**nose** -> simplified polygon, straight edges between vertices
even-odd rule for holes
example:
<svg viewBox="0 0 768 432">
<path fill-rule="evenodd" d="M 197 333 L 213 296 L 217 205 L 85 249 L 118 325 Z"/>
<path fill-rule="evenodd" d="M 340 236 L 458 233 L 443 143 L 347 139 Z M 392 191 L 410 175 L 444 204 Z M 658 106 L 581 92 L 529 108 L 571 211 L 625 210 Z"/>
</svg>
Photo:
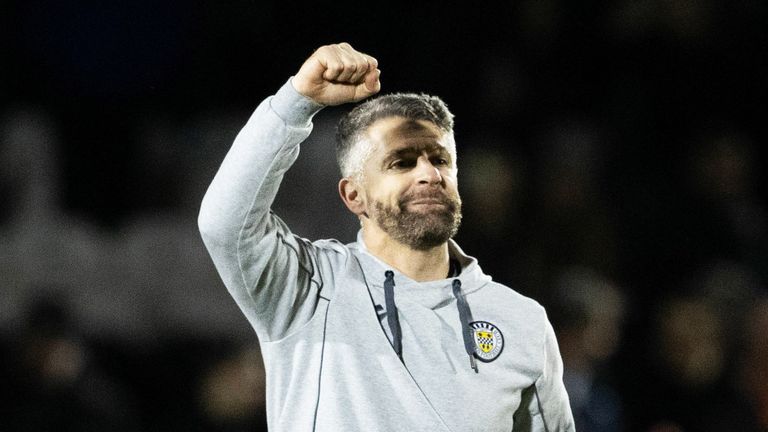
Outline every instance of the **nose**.
<svg viewBox="0 0 768 432">
<path fill-rule="evenodd" d="M 432 164 L 428 157 L 422 156 L 418 158 L 416 169 L 418 183 L 423 184 L 441 184 L 443 180 L 439 168 Z"/>
</svg>

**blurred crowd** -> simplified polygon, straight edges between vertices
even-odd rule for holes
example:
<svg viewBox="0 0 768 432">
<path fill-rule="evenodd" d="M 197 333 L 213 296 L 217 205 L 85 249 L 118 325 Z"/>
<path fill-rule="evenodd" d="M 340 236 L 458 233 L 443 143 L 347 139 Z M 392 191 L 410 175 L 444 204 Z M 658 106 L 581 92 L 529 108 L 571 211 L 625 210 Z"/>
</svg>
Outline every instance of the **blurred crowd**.
<svg viewBox="0 0 768 432">
<path fill-rule="evenodd" d="M 289 6 L 236 2 L 223 6 L 189 2 L 179 9 L 146 1 L 69 4 L 35 0 L 10 3 L 0 20 L 1 36 L 13 43 L 0 49 L 13 66 L 0 68 L 0 352 L 1 431 L 265 431 L 264 372 L 255 336 L 220 282 L 197 234 L 196 212 L 203 193 L 236 133 L 260 99 L 275 91 L 316 45 L 344 39 L 380 58 L 384 91 L 425 91 L 443 96 L 455 114 L 464 220 L 456 241 L 494 278 L 543 303 L 556 330 L 578 431 L 596 432 L 768 431 L 768 183 L 764 97 L 768 92 L 767 34 L 768 4 L 756 1 L 672 0 L 589 1 L 527 0 L 471 10 L 371 4 L 378 23 L 392 27 L 391 33 L 357 21 L 340 2 L 308 16 L 296 16 Z M 358 226 L 335 194 L 338 175 L 333 153 L 334 127 L 344 107 L 323 110 L 294 168 L 288 174 L 273 209 L 302 237 L 353 240 Z"/>
</svg>

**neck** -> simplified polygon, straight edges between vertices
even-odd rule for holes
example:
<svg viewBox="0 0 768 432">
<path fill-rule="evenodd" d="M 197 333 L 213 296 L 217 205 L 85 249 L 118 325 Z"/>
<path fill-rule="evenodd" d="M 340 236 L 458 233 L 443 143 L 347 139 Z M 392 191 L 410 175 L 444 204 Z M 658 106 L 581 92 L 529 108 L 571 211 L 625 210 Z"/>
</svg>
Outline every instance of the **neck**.
<svg viewBox="0 0 768 432">
<path fill-rule="evenodd" d="M 368 225 L 363 227 L 362 235 L 367 249 L 373 255 L 415 281 L 422 282 L 445 279 L 449 271 L 449 253 L 447 243 L 425 250 L 416 250 L 396 241 L 377 227 Z"/>
</svg>

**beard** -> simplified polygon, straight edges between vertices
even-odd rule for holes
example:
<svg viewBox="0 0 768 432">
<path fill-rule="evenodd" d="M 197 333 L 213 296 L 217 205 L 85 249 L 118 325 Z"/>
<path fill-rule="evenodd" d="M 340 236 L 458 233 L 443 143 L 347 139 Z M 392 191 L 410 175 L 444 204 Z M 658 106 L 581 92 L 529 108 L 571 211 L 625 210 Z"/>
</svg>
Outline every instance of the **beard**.
<svg viewBox="0 0 768 432">
<path fill-rule="evenodd" d="M 405 194 L 398 201 L 397 206 L 391 206 L 379 201 L 373 201 L 373 211 L 371 215 L 374 222 L 392 238 L 398 242 L 416 250 L 427 250 L 445 243 L 457 233 L 462 218 L 461 209 L 461 201 L 459 197 L 451 197 L 439 190 Z M 409 210 L 409 203 L 423 199 L 437 200 L 442 205 L 428 206 L 427 210 L 419 211 Z"/>
</svg>

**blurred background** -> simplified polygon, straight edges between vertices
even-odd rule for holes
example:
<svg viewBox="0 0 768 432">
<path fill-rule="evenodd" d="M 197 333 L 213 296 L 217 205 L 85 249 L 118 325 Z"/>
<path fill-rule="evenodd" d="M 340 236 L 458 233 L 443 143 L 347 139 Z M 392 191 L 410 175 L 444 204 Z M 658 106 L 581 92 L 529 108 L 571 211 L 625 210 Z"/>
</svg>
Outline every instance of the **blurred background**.
<svg viewBox="0 0 768 432">
<path fill-rule="evenodd" d="M 457 240 L 496 279 L 544 304 L 555 327 L 565 364 L 565 377 L 579 431 L 768 431 L 768 199 L 765 98 L 768 94 L 768 2 L 756 0 L 629 0 L 605 1 L 524 0 L 455 7 L 389 2 L 328 2 L 80 1 L 10 0 L 0 4 L 0 398 L 3 431 L 264 431 L 264 374 L 256 338 L 218 278 L 197 234 L 196 215 L 203 193 L 238 130 L 261 99 L 275 92 L 317 46 L 342 40 L 379 58 L 384 92 L 415 91 L 441 95 L 456 115 L 460 187 L 466 216 Z M 332 134 L 344 107 L 323 110 L 273 209 L 302 237 L 353 240 L 357 224 L 337 199 Z"/>
</svg>

